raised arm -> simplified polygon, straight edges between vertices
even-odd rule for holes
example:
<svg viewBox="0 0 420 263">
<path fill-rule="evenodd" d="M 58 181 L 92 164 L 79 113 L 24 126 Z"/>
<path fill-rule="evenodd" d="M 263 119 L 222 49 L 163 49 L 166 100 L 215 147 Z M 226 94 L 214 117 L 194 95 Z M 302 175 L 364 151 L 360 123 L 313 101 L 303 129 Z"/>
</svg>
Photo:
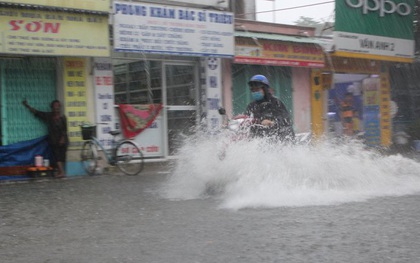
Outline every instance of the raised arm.
<svg viewBox="0 0 420 263">
<path fill-rule="evenodd" d="M 37 110 L 31 107 L 28 103 L 26 99 L 22 101 L 22 104 L 27 108 L 33 113 L 36 113 L 37 111 Z"/>
</svg>

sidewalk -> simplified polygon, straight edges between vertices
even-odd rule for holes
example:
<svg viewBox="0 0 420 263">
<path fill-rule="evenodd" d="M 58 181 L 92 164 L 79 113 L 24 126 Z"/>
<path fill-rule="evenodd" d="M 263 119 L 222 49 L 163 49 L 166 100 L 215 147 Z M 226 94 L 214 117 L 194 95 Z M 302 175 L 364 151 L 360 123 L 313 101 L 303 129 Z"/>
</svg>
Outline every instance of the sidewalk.
<svg viewBox="0 0 420 263">
<path fill-rule="evenodd" d="M 46 176 L 34 178 L 27 175 L 0 175 L 0 185 L 3 184 L 18 183 L 38 181 L 63 180 L 74 179 L 88 177 L 85 173 L 84 175 L 78 175 L 68 176 L 64 178 L 55 178 L 51 176 Z M 160 161 L 145 162 L 144 168 L 142 172 L 137 176 L 141 176 L 142 174 L 155 173 L 161 171 L 165 171 L 169 170 L 172 164 L 173 166 L 174 160 L 158 160 Z M 100 174 L 93 176 L 99 176 L 113 174 L 122 174 L 117 167 L 108 166 L 110 167 L 105 167 L 104 171 Z"/>
</svg>

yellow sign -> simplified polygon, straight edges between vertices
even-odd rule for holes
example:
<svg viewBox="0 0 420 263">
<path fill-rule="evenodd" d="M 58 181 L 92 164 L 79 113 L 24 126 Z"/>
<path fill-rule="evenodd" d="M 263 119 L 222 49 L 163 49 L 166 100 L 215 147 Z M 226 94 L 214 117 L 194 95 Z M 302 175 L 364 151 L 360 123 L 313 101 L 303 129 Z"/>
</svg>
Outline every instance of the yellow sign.
<svg viewBox="0 0 420 263">
<path fill-rule="evenodd" d="M 26 10 L 6 8 L 0 8 L 0 32 L 2 37 L 0 44 L 0 53 L 4 53 L 24 55 L 61 56 L 79 56 L 108 57 L 110 54 L 108 16 L 92 14 L 78 13 L 71 13 L 35 10 Z"/>
<path fill-rule="evenodd" d="M 82 58 L 64 58 L 64 80 L 65 102 L 65 110 L 68 121 L 68 128 L 70 144 L 70 148 L 78 148 L 83 144 L 80 125 L 87 121 L 87 108 L 86 83 L 87 79 L 86 74 L 86 61 Z"/>
<path fill-rule="evenodd" d="M 324 132 L 323 121 L 323 102 L 324 92 L 322 83 L 322 78 L 321 74 L 319 70 L 312 70 L 311 73 L 311 122 L 313 135 L 317 138 L 321 138 Z"/>
<path fill-rule="evenodd" d="M 364 54 L 354 53 L 350 52 L 336 51 L 334 55 L 342 57 L 355 58 L 368 59 L 386 61 L 399 62 L 408 63 L 412 63 L 414 62 L 414 58 L 406 58 L 400 57 L 388 56 L 369 54 Z"/>
<path fill-rule="evenodd" d="M 391 105 L 391 96 L 388 71 L 384 71 L 386 72 L 381 72 L 380 77 L 380 100 L 379 104 L 380 108 L 380 116 L 381 138 L 381 144 L 384 146 L 390 146 L 392 142 L 392 125 L 391 108 L 390 103 Z"/>
<path fill-rule="evenodd" d="M 363 93 L 363 114 L 364 138 L 365 143 L 370 146 L 379 146 L 381 143 L 381 138 L 382 134 L 380 124 L 380 99 L 380 83 L 379 78 L 367 78 L 362 81 Z"/>
<path fill-rule="evenodd" d="M 267 40 L 262 39 L 257 41 L 251 38 L 241 38 L 237 37 L 235 40 L 235 63 L 268 65 L 279 66 L 304 67 L 320 68 L 324 67 L 324 55 L 321 47 L 317 45 L 308 43 L 300 43 L 279 41 Z"/>
<path fill-rule="evenodd" d="M 2 2 L 10 3 L 19 4 L 19 5 L 24 4 L 40 6 L 46 6 L 64 8 L 79 9 L 92 11 L 105 12 L 109 12 L 110 6 L 110 0 L 7 0 Z"/>
</svg>

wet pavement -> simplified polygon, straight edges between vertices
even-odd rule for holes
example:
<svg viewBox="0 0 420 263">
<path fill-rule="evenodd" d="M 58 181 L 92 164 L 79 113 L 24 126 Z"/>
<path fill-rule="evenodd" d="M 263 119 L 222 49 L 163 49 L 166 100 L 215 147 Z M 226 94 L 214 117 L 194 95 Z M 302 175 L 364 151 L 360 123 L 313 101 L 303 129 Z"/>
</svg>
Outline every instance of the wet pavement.
<svg viewBox="0 0 420 263">
<path fill-rule="evenodd" d="M 166 263 L 277 262 L 420 262 L 420 195 L 375 198 L 364 202 L 354 202 L 341 205 L 244 209 L 238 210 L 221 209 L 217 198 L 211 198 L 179 201 L 163 199 L 159 194 L 159 188 L 170 174 L 170 167 L 165 164 L 154 164 L 146 167 L 145 171 L 138 176 L 126 176 L 115 173 L 89 177 L 32 181 L 23 183 L 0 184 L 0 262 L 7 263 L 87 262 L 91 263 L 126 262 Z"/>
</svg>

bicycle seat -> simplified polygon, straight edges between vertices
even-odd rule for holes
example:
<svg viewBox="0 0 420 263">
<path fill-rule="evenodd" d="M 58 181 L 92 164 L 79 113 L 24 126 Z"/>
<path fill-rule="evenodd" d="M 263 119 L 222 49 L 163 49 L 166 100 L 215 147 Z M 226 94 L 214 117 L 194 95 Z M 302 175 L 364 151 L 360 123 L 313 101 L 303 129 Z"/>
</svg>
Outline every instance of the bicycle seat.
<svg viewBox="0 0 420 263">
<path fill-rule="evenodd" d="M 115 136 L 121 133 L 120 131 L 109 131 L 109 135 L 110 134 L 113 136 Z"/>
</svg>

